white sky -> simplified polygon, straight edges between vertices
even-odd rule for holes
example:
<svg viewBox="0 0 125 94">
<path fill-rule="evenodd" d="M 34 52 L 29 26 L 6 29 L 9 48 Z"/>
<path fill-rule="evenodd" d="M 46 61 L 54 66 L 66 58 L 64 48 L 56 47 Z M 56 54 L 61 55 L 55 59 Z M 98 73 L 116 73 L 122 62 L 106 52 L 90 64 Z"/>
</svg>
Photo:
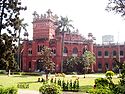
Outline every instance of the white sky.
<svg viewBox="0 0 125 94">
<path fill-rule="evenodd" d="M 32 29 L 32 23 L 33 17 L 32 13 L 37 10 L 38 14 L 43 14 L 49 9 L 51 9 L 53 13 L 53 14 L 57 14 L 59 16 L 66 16 L 70 19 L 73 20 L 73 24 L 75 28 L 78 28 L 79 32 L 86 37 L 87 37 L 87 34 L 91 32 L 96 38 L 96 43 L 102 43 L 102 36 L 105 35 L 114 35 L 114 39 L 116 43 L 118 40 L 118 31 L 119 33 L 119 42 L 124 42 L 125 40 L 124 35 L 125 37 L 124 29 L 125 31 L 125 21 L 119 16 L 121 15 L 114 15 L 113 13 L 105 11 L 106 6 L 108 2 L 108 0 L 22 0 L 23 5 L 26 5 L 28 9 L 26 10 L 28 11 L 23 12 L 22 17 L 24 17 L 26 23 L 28 23 L 29 27 L 28 25 L 27 29 L 29 33 L 29 38 L 32 39 L 33 30 Z"/>
</svg>

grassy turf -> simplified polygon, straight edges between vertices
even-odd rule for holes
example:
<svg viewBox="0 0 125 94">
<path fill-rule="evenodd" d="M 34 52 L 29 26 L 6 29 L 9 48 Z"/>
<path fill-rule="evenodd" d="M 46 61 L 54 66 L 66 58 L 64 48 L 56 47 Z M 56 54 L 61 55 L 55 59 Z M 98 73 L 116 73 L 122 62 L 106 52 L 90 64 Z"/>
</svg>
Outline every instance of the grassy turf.
<svg viewBox="0 0 125 94">
<path fill-rule="evenodd" d="M 17 87 L 17 83 L 21 82 L 25 82 L 29 83 L 29 88 L 27 89 L 35 90 L 39 90 L 39 87 L 43 85 L 42 84 L 41 82 L 37 82 L 38 80 L 38 78 L 45 78 L 45 75 L 41 76 L 21 76 L 17 75 L 19 76 L 15 75 L 15 76 L 13 75 L 8 77 L 7 75 L 0 75 L 0 86 L 8 87 L 13 86 Z M 74 80 L 78 78 L 79 77 L 80 91 L 84 92 L 90 88 L 92 88 L 94 84 L 94 80 L 98 77 L 99 74 L 95 74 L 94 73 L 95 77 L 90 77 L 91 75 L 89 74 L 85 76 L 87 77 L 85 79 L 84 76 L 79 76 L 80 75 L 72 76 L 66 76 L 65 78 L 63 77 L 56 77 L 56 79 L 60 79 L 62 80 L 64 79 L 66 81 L 71 79 Z M 117 83 L 119 79 L 117 78 L 113 78 L 113 80 L 116 84 Z M 55 80 L 55 78 L 54 74 L 52 77 L 52 74 L 49 78 L 49 79 L 54 78 Z M 104 74 L 101 74 L 101 76 L 104 76 Z"/>
</svg>

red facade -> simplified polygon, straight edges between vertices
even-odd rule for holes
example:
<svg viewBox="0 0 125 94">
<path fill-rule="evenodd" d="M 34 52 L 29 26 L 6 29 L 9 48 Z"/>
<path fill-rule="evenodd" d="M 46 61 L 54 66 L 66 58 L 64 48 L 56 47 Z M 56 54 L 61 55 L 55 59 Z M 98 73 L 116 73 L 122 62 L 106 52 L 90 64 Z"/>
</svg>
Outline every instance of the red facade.
<svg viewBox="0 0 125 94">
<path fill-rule="evenodd" d="M 108 68 L 108 69 L 112 70 L 112 57 L 111 55 L 105 57 L 104 54 L 103 56 L 104 51 L 108 51 L 110 55 L 111 54 L 111 52 L 114 48 L 117 52 L 118 51 L 116 46 L 112 47 L 110 45 L 105 47 L 103 44 L 103 46 L 93 45 L 93 36 L 90 32 L 88 35 L 88 39 L 85 38 L 79 34 L 78 33 L 77 31 L 70 34 L 66 33 L 64 36 L 64 51 L 63 56 L 62 56 L 62 38 L 61 34 L 57 35 L 56 35 L 55 31 L 56 27 L 54 24 L 54 22 L 56 22 L 58 18 L 55 14 L 54 16 L 50 10 L 48 10 L 46 14 L 40 16 L 35 12 L 34 11 L 33 28 L 33 40 L 31 41 L 27 40 L 24 40 L 23 45 L 22 62 L 21 67 L 22 71 L 37 71 L 42 70 L 42 65 L 40 65 L 40 56 L 41 50 L 43 45 L 46 46 L 50 47 L 53 51 L 54 55 L 53 53 L 52 60 L 55 62 L 56 66 L 56 71 L 59 72 L 61 71 L 61 63 L 62 57 L 63 57 L 64 58 L 68 56 L 78 56 L 82 55 L 85 49 L 87 49 L 92 52 L 94 51 L 94 52 L 96 56 L 96 64 L 94 64 L 94 68 L 93 68 L 95 72 L 101 72 L 107 70 L 102 66 L 107 66 Z M 100 56 L 98 56 L 98 51 L 101 51 L 102 55 Z M 125 47 L 124 45 L 121 49 L 125 51 Z M 120 59 L 123 60 L 124 56 Z M 108 63 L 110 65 L 105 65 Z"/>
</svg>

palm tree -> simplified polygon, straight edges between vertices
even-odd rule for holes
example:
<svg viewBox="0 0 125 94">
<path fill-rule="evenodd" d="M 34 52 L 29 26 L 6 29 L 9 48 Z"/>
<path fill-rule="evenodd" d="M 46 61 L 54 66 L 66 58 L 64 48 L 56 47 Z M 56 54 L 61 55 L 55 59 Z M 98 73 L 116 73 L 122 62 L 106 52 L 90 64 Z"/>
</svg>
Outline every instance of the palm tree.
<svg viewBox="0 0 125 94">
<path fill-rule="evenodd" d="M 18 20 L 17 24 L 18 22 L 16 29 L 19 30 L 14 33 L 18 33 L 17 40 L 18 38 L 18 60 L 19 68 L 21 71 L 21 67 L 20 56 L 20 44 L 21 38 L 20 37 L 21 29 L 25 29 L 23 30 L 27 31 L 26 26 L 28 26 L 28 24 L 27 23 L 23 23 L 24 19 L 20 19 L 22 20 Z"/>
<path fill-rule="evenodd" d="M 71 31 L 70 27 L 71 28 L 74 28 L 72 24 L 69 24 L 73 21 L 71 20 L 69 20 L 68 17 L 62 17 L 61 15 L 61 19 L 57 22 L 56 23 L 57 26 L 56 33 L 61 33 L 62 37 L 62 57 L 61 68 L 61 72 L 63 72 L 63 57 L 64 43 L 64 36 L 66 32 L 70 33 Z"/>
</svg>

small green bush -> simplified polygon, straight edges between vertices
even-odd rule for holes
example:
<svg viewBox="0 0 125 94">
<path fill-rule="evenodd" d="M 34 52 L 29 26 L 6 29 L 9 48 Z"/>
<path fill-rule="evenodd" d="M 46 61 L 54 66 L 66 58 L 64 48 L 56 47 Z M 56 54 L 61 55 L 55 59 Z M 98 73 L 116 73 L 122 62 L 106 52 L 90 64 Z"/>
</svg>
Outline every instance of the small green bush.
<svg viewBox="0 0 125 94">
<path fill-rule="evenodd" d="M 40 94 L 62 94 L 62 89 L 59 85 L 52 83 L 50 84 L 42 84 L 44 85 L 40 87 L 39 90 Z"/>
<path fill-rule="evenodd" d="M 3 88 L 5 87 L 0 87 L 0 94 L 17 94 L 18 91 L 17 88 L 13 87 Z"/>
<path fill-rule="evenodd" d="M 96 88 L 104 88 L 109 86 L 109 83 L 107 79 L 105 78 L 98 78 L 94 80 L 96 81 L 95 82 Z"/>
<path fill-rule="evenodd" d="M 114 76 L 114 72 L 112 71 L 107 71 L 105 75 L 106 77 L 112 79 L 112 76 Z"/>
<path fill-rule="evenodd" d="M 29 88 L 29 83 L 23 82 L 19 83 L 17 85 L 18 88 L 24 88 L 22 89 Z"/>
<path fill-rule="evenodd" d="M 93 89 L 89 90 L 89 94 L 113 94 L 110 89 L 107 88 L 103 89 L 105 88 L 101 88 L 99 89 Z"/>
<path fill-rule="evenodd" d="M 65 74 L 63 73 L 58 73 L 54 75 L 56 76 L 54 77 L 65 77 Z"/>
<path fill-rule="evenodd" d="M 6 74 L 6 70 L 0 70 L 0 74 Z"/>
</svg>

